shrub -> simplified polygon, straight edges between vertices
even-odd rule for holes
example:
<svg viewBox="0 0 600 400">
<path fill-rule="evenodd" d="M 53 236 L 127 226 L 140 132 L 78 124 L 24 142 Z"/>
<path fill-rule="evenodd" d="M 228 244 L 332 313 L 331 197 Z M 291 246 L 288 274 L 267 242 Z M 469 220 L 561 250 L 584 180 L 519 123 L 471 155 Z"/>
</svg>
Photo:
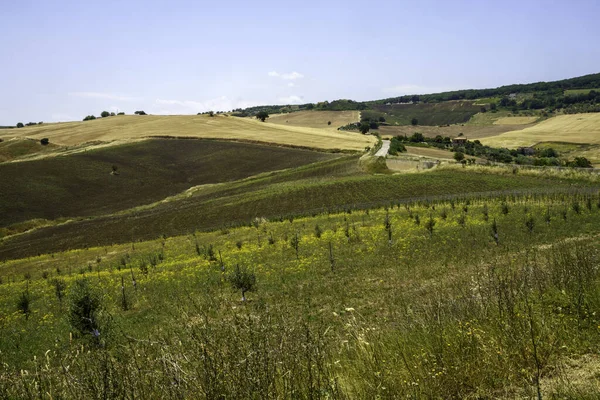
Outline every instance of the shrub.
<svg viewBox="0 0 600 400">
<path fill-rule="evenodd" d="M 49 143 L 49 139 L 47 138 L 42 138 L 40 141 L 41 145 L 48 145 Z"/>
<path fill-rule="evenodd" d="M 234 289 L 240 290 L 242 295 L 242 301 L 246 302 L 246 298 L 245 294 L 255 290 L 256 281 L 256 277 L 254 273 L 250 272 L 246 269 L 241 269 L 237 264 L 235 270 L 231 273 L 229 277 L 229 281 Z"/>
<path fill-rule="evenodd" d="M 134 114 L 139 115 L 148 115 L 142 110 L 138 111 L 135 111 Z"/>
<path fill-rule="evenodd" d="M 97 118 L 93 115 L 89 115 L 87 116 L 82 120 L 85 121 L 94 120 Z"/>
<path fill-rule="evenodd" d="M 460 162 L 464 160 L 464 153 L 463 153 L 459 151 L 454 153 L 454 159 L 458 162 Z"/>
<path fill-rule="evenodd" d="M 100 295 L 92 289 L 87 279 L 84 279 L 76 281 L 70 295 L 68 318 L 71 326 L 83 336 L 90 335 L 95 338 L 99 338 L 101 325 L 100 320 L 100 315 L 102 311 L 102 303 Z"/>
<path fill-rule="evenodd" d="M 25 125 L 21 122 L 17 123 L 16 127 L 19 128 L 23 128 L 24 126 Z"/>
<path fill-rule="evenodd" d="M 62 300 L 64 297 L 64 292 L 66 288 L 66 284 L 64 280 L 62 279 L 56 278 L 51 281 L 52 286 L 54 286 L 55 292 L 55 294 L 60 303 L 62 304 Z"/>
<path fill-rule="evenodd" d="M 25 292 L 22 292 L 17 302 L 17 307 L 20 312 L 25 315 L 26 320 L 28 319 L 31 313 L 31 299 L 28 291 L 23 291 Z"/>
</svg>

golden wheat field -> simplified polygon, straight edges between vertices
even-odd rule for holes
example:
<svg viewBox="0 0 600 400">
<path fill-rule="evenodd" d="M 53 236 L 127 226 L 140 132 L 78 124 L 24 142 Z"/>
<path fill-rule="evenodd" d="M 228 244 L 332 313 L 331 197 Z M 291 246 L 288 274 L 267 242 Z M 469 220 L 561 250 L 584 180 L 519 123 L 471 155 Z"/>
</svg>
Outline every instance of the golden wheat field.
<svg viewBox="0 0 600 400">
<path fill-rule="evenodd" d="M 340 127 L 360 120 L 360 111 L 300 111 L 295 113 L 277 114 L 271 115 L 267 122 L 273 124 L 302 127 L 330 129 L 336 130 Z M 328 122 L 332 122 L 329 126 Z"/>
<path fill-rule="evenodd" d="M 531 146 L 541 142 L 563 142 L 589 144 L 600 144 L 600 114 L 596 113 L 590 113 L 588 114 L 580 114 L 562 115 L 551 118 L 533 126 L 501 134 L 497 136 L 482 139 L 483 143 L 491 146 L 513 148 L 524 146 Z"/>
<path fill-rule="evenodd" d="M 349 132 L 343 132 L 330 129 L 320 129 L 307 127 L 287 126 L 270 123 L 263 123 L 256 120 L 220 115 L 212 117 L 207 115 L 147 116 L 127 115 L 129 116 L 116 116 L 89 121 L 46 124 L 36 126 L 0 131 L 0 138 L 25 137 L 36 139 L 49 138 L 51 143 L 68 146 L 73 146 L 89 142 L 137 139 L 145 137 L 161 136 L 211 138 L 255 141 L 283 145 L 309 147 L 327 150 L 337 149 L 362 151 L 366 146 L 370 146 L 377 140 L 372 136 Z"/>
</svg>

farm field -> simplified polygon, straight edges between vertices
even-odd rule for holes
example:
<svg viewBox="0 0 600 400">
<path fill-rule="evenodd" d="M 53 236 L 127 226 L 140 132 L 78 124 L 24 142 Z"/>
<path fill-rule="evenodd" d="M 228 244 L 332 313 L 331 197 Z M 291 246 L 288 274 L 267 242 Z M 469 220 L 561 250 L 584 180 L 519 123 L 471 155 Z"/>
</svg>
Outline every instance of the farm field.
<svg viewBox="0 0 600 400">
<path fill-rule="evenodd" d="M 476 105 L 469 101 L 447 101 L 449 102 L 435 103 L 401 104 L 382 105 L 384 104 L 376 104 L 372 106 L 373 110 L 377 111 L 384 114 L 387 124 L 392 125 L 411 125 L 412 118 L 417 118 L 419 125 L 432 126 L 459 124 L 467 122 L 474 115 L 480 111 L 481 107 Z"/>
<path fill-rule="evenodd" d="M 384 138 L 390 138 L 396 136 L 410 136 L 417 131 L 428 137 L 434 137 L 438 135 L 444 137 L 448 136 L 452 138 L 456 137 L 461 133 L 471 140 L 480 139 L 487 137 L 497 136 L 504 133 L 509 132 L 527 127 L 527 125 L 516 126 L 512 125 L 493 125 L 491 124 L 483 125 L 457 124 L 459 125 L 441 126 L 379 126 L 379 134 Z"/>
<path fill-rule="evenodd" d="M 421 156 L 439 159 L 443 159 L 452 160 L 453 158 L 453 152 L 435 148 L 430 148 L 414 146 L 405 146 L 407 151 L 406 154 L 413 155 Z"/>
<path fill-rule="evenodd" d="M 504 117 L 500 118 L 493 123 L 496 125 L 523 125 L 535 123 L 539 118 L 535 116 L 513 116 L 511 117 Z"/>
<path fill-rule="evenodd" d="M 16 136 L 36 139 L 49 138 L 51 143 L 67 146 L 71 146 L 100 141 L 105 142 L 120 140 L 170 136 L 177 137 L 188 137 L 254 141 L 259 142 L 301 147 L 310 147 L 328 150 L 338 150 L 361 151 L 375 142 L 374 138 L 356 133 L 330 130 L 264 123 L 256 120 L 218 115 L 211 117 L 207 115 L 189 116 L 152 116 L 125 115 L 98 119 L 90 121 L 46 124 L 16 129 L 0 130 L 0 138 L 6 139 Z"/>
<path fill-rule="evenodd" d="M 573 114 L 556 116 L 528 128 L 502 134 L 495 137 L 491 137 L 485 138 L 484 143 L 492 145 L 513 148 L 521 146 L 530 146 L 542 142 L 563 142 L 589 144 L 596 144 L 600 143 L 600 113 L 589 113 L 587 114 Z"/>
<path fill-rule="evenodd" d="M 55 220 L 61 218 L 107 214 L 137 206 L 155 202 L 177 194 L 194 186 L 237 180 L 261 173 L 295 167 L 336 157 L 332 154 L 305 150 L 254 144 L 205 140 L 151 139 L 119 146 L 115 146 L 64 156 L 14 163 L 0 163 L 0 176 L 11 179 L 0 179 L 0 227 L 33 219 Z M 117 171 L 113 175 L 113 165 Z"/>
<path fill-rule="evenodd" d="M 564 93 L 566 95 L 570 95 L 587 94 L 591 91 L 593 90 L 597 92 L 600 92 L 600 88 L 596 88 L 592 89 L 573 89 L 565 90 Z"/>
<path fill-rule="evenodd" d="M 19 138 L 10 139 L 0 142 L 0 163 L 17 159 L 30 157 L 34 155 L 51 153 L 57 151 L 60 147 L 54 144 L 42 145 L 38 140 L 34 140 Z"/>
<path fill-rule="evenodd" d="M 600 306 L 599 269 L 600 203 L 597 192 L 569 190 L 563 193 L 462 198 L 451 201 L 425 201 L 284 220 L 258 219 L 250 226 L 18 259 L 0 263 L 0 351 L 0 397 L 23 398 L 41 388 L 50 397 L 88 398 L 92 397 L 241 398 L 329 397 L 334 399 L 392 397 L 435 398 L 533 398 L 538 393 L 545 398 L 592 398 L 600 395 L 597 374 L 600 317 L 591 311 Z M 230 282 L 251 282 L 245 295 Z"/>
<path fill-rule="evenodd" d="M 600 152 L 596 147 L 600 142 L 600 113 L 590 113 L 586 114 L 577 114 L 561 115 L 548 119 L 533 126 L 518 130 L 501 134 L 497 136 L 482 138 L 481 142 L 491 146 L 513 148 L 524 146 L 531 146 L 547 142 L 556 142 L 586 145 L 590 145 L 585 153 L 571 153 L 575 156 L 585 156 L 595 165 L 600 164 Z"/>
<path fill-rule="evenodd" d="M 279 114 L 272 114 L 266 122 L 280 125 L 327 129 L 337 131 L 337 128 L 360 120 L 360 111 L 298 111 L 298 112 Z M 329 126 L 328 122 L 332 122 Z"/>
<path fill-rule="evenodd" d="M 247 224 L 255 218 L 275 219 L 305 215 L 330 210 L 361 208 L 418 198 L 446 196 L 464 196 L 474 193 L 483 195 L 495 192 L 511 192 L 550 191 L 595 185 L 586 175 L 565 176 L 513 174 L 511 169 L 468 168 L 432 170 L 421 174 L 371 175 L 362 172 L 357 166 L 358 157 L 351 156 L 340 159 L 327 161 L 287 171 L 273 173 L 218 185 L 206 185 L 157 203 L 95 218 L 84 218 L 61 224 L 55 224 L 4 238 L 0 243 L 0 260 L 64 250 L 129 242 L 133 238 L 144 240 L 208 230 L 220 229 Z"/>
</svg>

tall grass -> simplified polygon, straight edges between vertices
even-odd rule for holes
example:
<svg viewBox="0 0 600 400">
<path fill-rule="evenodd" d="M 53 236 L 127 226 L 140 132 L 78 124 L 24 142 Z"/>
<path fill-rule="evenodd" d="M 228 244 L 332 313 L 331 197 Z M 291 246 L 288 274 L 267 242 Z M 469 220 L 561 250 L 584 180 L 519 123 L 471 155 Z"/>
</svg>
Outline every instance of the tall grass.
<svg viewBox="0 0 600 400">
<path fill-rule="evenodd" d="M 332 213 L 280 221 L 260 220 L 251 226 L 139 243 L 75 251 L 3 263 L 0 272 L 0 350 L 4 358 L 0 370 L 0 397 L 17 398 L 341 398 L 482 398 L 553 397 L 585 390 L 587 397 L 600 394 L 592 379 L 583 384 L 571 378 L 569 361 L 592 356 L 599 350 L 600 265 L 598 240 L 600 209 L 582 206 L 577 213 L 570 205 L 598 199 L 594 193 L 519 196 L 387 205 L 383 208 Z M 76 282 L 85 277 L 101 294 L 104 316 L 109 318 L 111 328 L 99 344 L 72 333 L 66 309 L 56 295 L 55 277 L 67 283 L 66 301 L 71 305 L 79 290 Z M 228 280 L 238 265 L 256 275 L 256 289 L 244 303 Z M 31 297 L 29 319 L 17 311 L 15 301 L 27 286 Z M 147 272 L 132 275 L 133 267 L 157 254 L 155 263 L 147 263 Z M 197 253 L 196 248 L 212 248 L 216 258 Z M 78 267 L 99 258 L 93 270 Z M 257 241 L 257 233 L 273 241 Z M 124 286 L 128 307 L 122 307 Z M 567 219 L 559 218 L 559 211 L 566 210 Z M 414 221 L 416 214 L 422 216 L 419 226 Z M 503 204 L 508 204 L 509 213 L 502 213 Z"/>
</svg>

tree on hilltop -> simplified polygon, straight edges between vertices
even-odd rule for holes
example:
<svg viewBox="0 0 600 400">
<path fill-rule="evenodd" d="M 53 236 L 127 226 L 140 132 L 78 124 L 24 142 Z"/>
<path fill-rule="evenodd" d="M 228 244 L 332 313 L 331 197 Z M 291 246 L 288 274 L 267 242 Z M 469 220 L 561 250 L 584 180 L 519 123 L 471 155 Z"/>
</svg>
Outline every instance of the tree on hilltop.
<svg viewBox="0 0 600 400">
<path fill-rule="evenodd" d="M 21 122 L 17 123 L 16 127 L 19 128 L 23 128 L 24 126 L 25 125 Z"/>
<path fill-rule="evenodd" d="M 265 122 L 266 119 L 269 118 L 269 114 L 265 111 L 260 111 L 256 114 L 256 118 L 260 120 L 262 121 L 260 122 Z"/>
<path fill-rule="evenodd" d="M 107 111 L 103 111 L 101 114 L 101 117 L 104 118 L 111 116 L 109 115 L 111 114 Z"/>
</svg>

